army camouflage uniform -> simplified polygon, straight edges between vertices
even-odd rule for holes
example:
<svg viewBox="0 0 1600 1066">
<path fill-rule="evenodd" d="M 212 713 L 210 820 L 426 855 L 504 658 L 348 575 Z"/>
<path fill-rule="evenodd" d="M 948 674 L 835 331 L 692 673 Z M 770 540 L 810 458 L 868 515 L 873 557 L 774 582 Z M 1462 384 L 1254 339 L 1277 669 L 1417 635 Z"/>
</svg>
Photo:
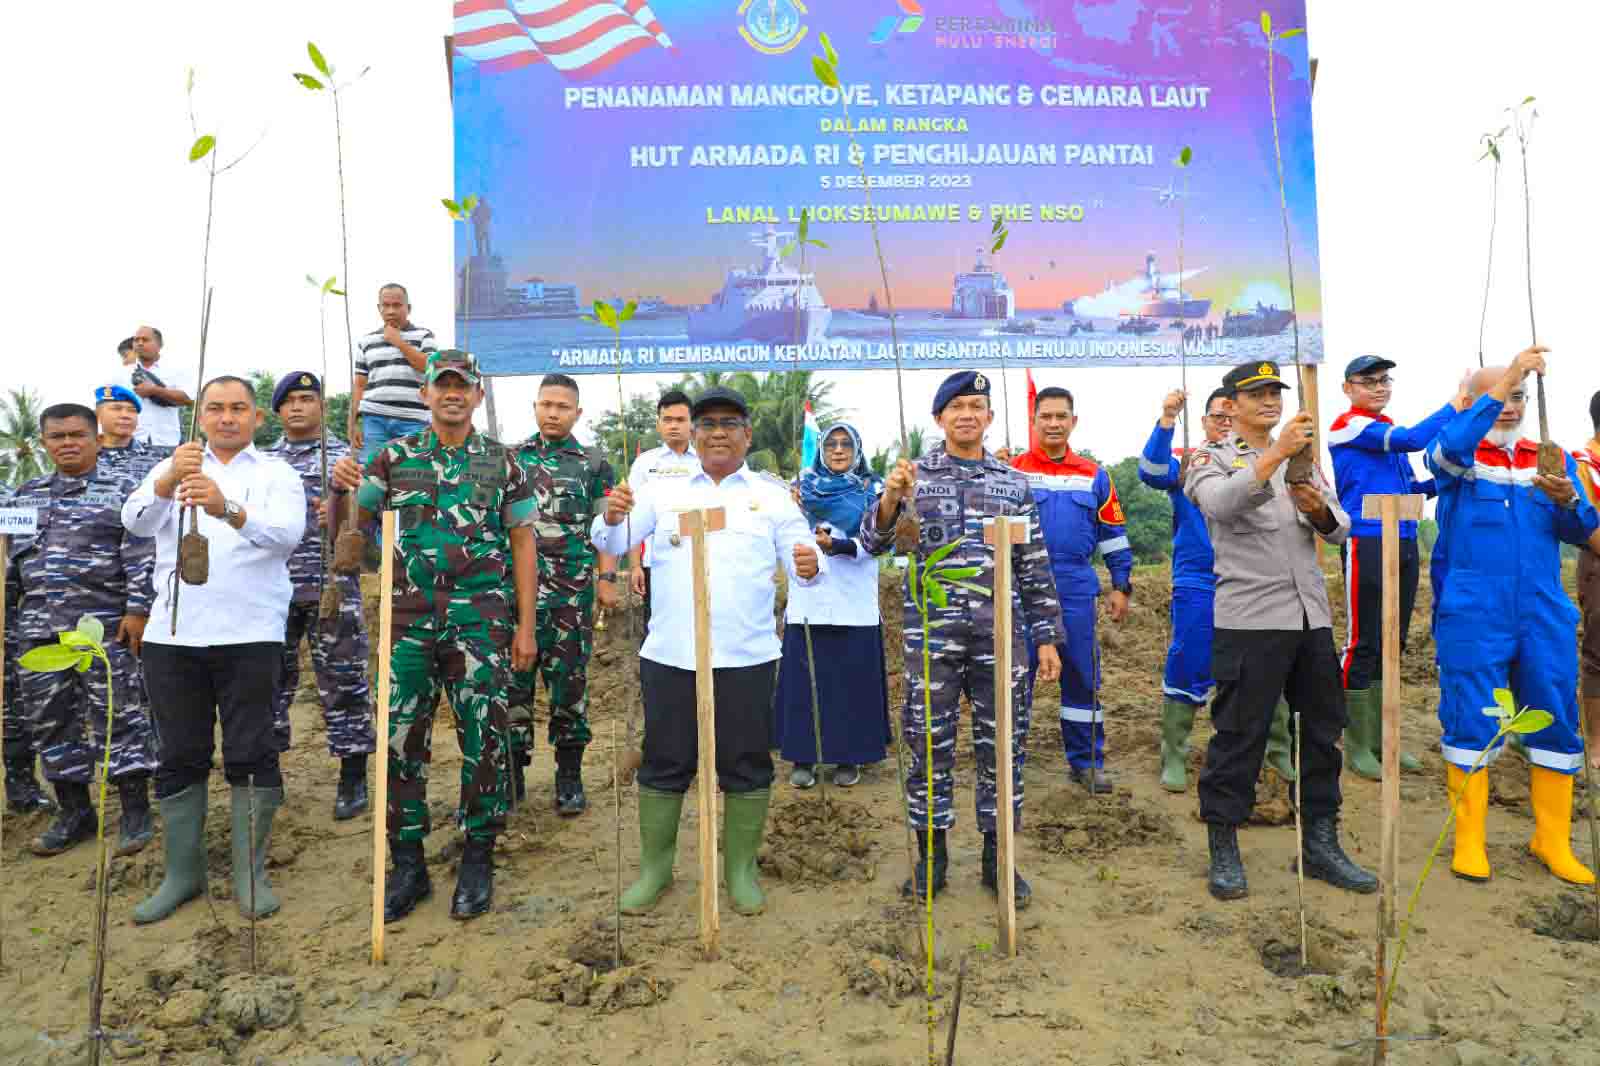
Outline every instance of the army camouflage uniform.
<svg viewBox="0 0 1600 1066">
<path fill-rule="evenodd" d="M 388 820 L 391 841 L 419 844 L 431 829 L 426 798 L 426 765 L 430 761 L 433 716 L 441 684 L 450 700 L 463 759 L 458 817 L 470 839 L 491 841 L 505 825 L 509 778 L 504 739 L 507 733 L 506 693 L 514 618 L 505 588 L 512 562 L 508 529 L 536 524 L 537 502 L 528 476 L 504 446 L 473 431 L 460 448 L 445 448 L 431 428 L 390 443 L 368 463 L 358 497 L 359 507 L 376 515 L 387 507 L 397 511 L 398 559 L 394 597 Z"/>
<path fill-rule="evenodd" d="M 1038 513 L 1026 476 L 987 453 L 981 461 L 952 460 L 941 444 L 916 462 L 915 508 L 920 527 L 918 563 L 955 539 L 962 542 L 940 565 L 952 567 L 978 566 L 982 571 L 969 581 L 993 591 L 993 548 L 983 543 L 983 518 L 1009 514 L 1027 520 L 1027 542 L 1014 548 L 1012 686 L 1015 825 L 1020 827 L 1023 798 L 1022 776 L 1031 709 L 1027 700 L 1027 659 L 1024 630 L 1036 645 L 1059 643 L 1063 638 L 1060 611 Z M 958 708 L 963 692 L 971 703 L 976 770 L 976 820 L 981 833 L 995 833 L 996 809 L 993 608 L 990 596 L 950 586 L 947 607 L 930 606 L 929 621 L 940 623 L 929 641 L 931 672 L 925 683 L 932 693 L 930 723 L 933 738 L 933 825 L 942 831 L 954 825 L 953 784 Z M 905 785 L 912 827 L 927 825 L 928 803 L 921 619 L 909 592 L 909 572 L 904 607 L 906 700 L 901 732 L 911 752 Z M 862 530 L 862 544 L 874 555 L 891 549 L 894 531 L 879 532 L 875 518 L 877 498 L 869 506 Z"/>
<path fill-rule="evenodd" d="M 16 656 L 42 645 L 58 643 L 58 632 L 74 629 L 82 615 L 94 616 L 104 627 L 113 698 L 110 763 L 111 779 L 152 773 L 156 765 L 152 728 L 139 663 L 126 646 L 113 638 L 124 615 L 148 617 L 153 600 L 154 541 L 127 533 L 119 516 L 123 503 L 138 484 L 133 478 L 101 466 L 81 478 L 57 473 L 31 480 L 20 487 L 11 505 L 37 509 L 37 534 L 12 540 L 7 588 L 16 592 Z M 106 675 L 98 662 L 85 672 L 21 673 L 19 693 L 48 781 L 88 784 L 105 749 Z"/>
<path fill-rule="evenodd" d="M 282 438 L 263 451 L 285 461 L 301 475 L 307 502 L 306 533 L 287 563 L 293 591 L 288 614 L 279 691 L 274 708 L 274 733 L 281 751 L 288 751 L 291 739 L 289 711 L 300 680 L 299 650 L 302 639 L 308 639 L 325 723 L 329 753 L 337 759 L 375 752 L 375 733 L 367 673 L 369 639 L 363 614 L 359 575 L 335 575 L 341 599 L 338 615 L 324 623 L 319 617 L 323 564 L 319 517 L 322 483 L 321 441 L 317 438 L 296 443 Z M 330 467 L 351 452 L 347 444 L 329 436 L 327 462 Z"/>
<path fill-rule="evenodd" d="M 604 498 L 616 481 L 609 462 L 593 456 L 570 436 L 553 443 L 536 434 L 514 452 L 534 487 L 541 517 L 535 526 L 539 563 L 537 618 L 538 670 L 551 704 L 547 738 L 553 748 L 585 747 L 592 738 L 587 716 L 587 668 L 592 648 L 592 625 L 595 600 L 594 569 L 597 557 L 588 531 L 593 518 L 604 509 Z M 509 704 L 513 752 L 521 758 L 533 749 L 534 669 L 513 673 Z"/>
</svg>

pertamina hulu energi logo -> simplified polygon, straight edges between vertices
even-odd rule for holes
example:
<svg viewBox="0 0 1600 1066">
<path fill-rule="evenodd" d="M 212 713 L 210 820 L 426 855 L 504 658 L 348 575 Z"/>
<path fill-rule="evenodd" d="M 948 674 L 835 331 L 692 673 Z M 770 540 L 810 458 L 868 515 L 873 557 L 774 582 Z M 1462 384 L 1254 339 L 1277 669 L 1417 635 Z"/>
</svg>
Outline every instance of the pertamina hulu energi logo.
<svg viewBox="0 0 1600 1066">
<path fill-rule="evenodd" d="M 886 16 L 878 22 L 869 37 L 870 42 L 874 44 L 883 44 L 896 34 L 909 34 L 915 32 L 924 21 L 923 9 L 917 0 L 895 0 L 903 14 Z"/>
</svg>

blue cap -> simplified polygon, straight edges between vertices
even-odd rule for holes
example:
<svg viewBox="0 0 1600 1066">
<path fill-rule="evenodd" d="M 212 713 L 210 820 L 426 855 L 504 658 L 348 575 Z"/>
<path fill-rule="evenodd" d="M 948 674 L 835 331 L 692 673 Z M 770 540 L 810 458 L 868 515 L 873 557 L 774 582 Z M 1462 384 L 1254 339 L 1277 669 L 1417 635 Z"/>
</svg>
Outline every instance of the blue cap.
<svg viewBox="0 0 1600 1066">
<path fill-rule="evenodd" d="M 961 396 L 978 395 L 986 397 L 990 395 L 989 379 L 979 371 L 961 371 L 950 375 L 939 387 L 933 400 L 932 415 L 937 418 L 950 401 Z"/>
<path fill-rule="evenodd" d="M 118 385 L 107 385 L 95 389 L 95 406 L 105 403 L 118 401 L 131 403 L 137 412 L 142 412 L 142 404 L 137 395 L 125 387 Z"/>
<path fill-rule="evenodd" d="M 320 398 L 322 394 L 322 387 L 318 378 L 309 372 L 301 371 L 294 371 L 279 379 L 272 396 L 272 411 L 277 412 L 285 401 L 290 393 L 296 391 L 311 391 L 317 393 Z"/>
<path fill-rule="evenodd" d="M 1397 364 L 1392 361 L 1376 355 L 1367 354 L 1359 356 L 1351 360 L 1347 365 L 1344 372 L 1344 376 L 1347 380 L 1360 374 L 1394 368 Z"/>
</svg>

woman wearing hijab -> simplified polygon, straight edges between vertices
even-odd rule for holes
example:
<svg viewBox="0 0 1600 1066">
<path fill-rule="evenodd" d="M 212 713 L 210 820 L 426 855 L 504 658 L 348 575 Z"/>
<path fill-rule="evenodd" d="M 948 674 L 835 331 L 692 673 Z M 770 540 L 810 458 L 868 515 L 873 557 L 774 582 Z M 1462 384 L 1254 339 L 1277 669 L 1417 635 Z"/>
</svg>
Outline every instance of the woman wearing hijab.
<svg viewBox="0 0 1600 1066">
<path fill-rule="evenodd" d="M 877 560 L 860 547 L 858 537 L 864 511 L 883 483 L 867 467 L 859 433 L 849 424 L 837 423 L 824 432 L 816 459 L 799 477 L 795 491 L 821 551 L 831 556 L 828 582 L 809 587 L 790 585 L 775 708 L 775 740 L 783 758 L 794 763 L 789 782 L 800 789 L 814 786 L 818 762 L 834 766 L 832 782 L 846 788 L 860 781 L 859 766 L 884 760 L 890 736 L 886 671 L 879 612 Z M 813 697 L 806 642 L 806 622 L 810 628 L 822 738 L 819 757 L 813 715 Z"/>
</svg>

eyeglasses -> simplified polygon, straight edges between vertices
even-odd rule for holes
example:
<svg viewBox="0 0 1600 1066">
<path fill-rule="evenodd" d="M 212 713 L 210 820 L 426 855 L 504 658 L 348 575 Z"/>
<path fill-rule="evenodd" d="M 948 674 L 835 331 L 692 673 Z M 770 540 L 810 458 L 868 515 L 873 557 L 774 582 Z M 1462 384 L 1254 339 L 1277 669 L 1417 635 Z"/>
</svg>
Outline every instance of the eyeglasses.
<svg viewBox="0 0 1600 1066">
<path fill-rule="evenodd" d="M 748 420 L 742 417 L 734 417 L 716 418 L 705 417 L 695 420 L 696 430 L 709 433 L 718 430 L 731 431 L 742 428 L 748 424 Z"/>
<path fill-rule="evenodd" d="M 1350 382 L 1372 390 L 1391 388 L 1393 384 L 1393 378 L 1388 375 L 1375 378 L 1350 378 Z"/>
<path fill-rule="evenodd" d="M 854 451 L 854 443 L 848 439 L 843 440 L 828 440 L 823 443 L 822 448 L 829 451 Z"/>
<path fill-rule="evenodd" d="M 1213 422 L 1221 424 L 1231 424 L 1233 418 L 1230 414 L 1220 413 L 1208 413 L 1202 417 Z"/>
</svg>

